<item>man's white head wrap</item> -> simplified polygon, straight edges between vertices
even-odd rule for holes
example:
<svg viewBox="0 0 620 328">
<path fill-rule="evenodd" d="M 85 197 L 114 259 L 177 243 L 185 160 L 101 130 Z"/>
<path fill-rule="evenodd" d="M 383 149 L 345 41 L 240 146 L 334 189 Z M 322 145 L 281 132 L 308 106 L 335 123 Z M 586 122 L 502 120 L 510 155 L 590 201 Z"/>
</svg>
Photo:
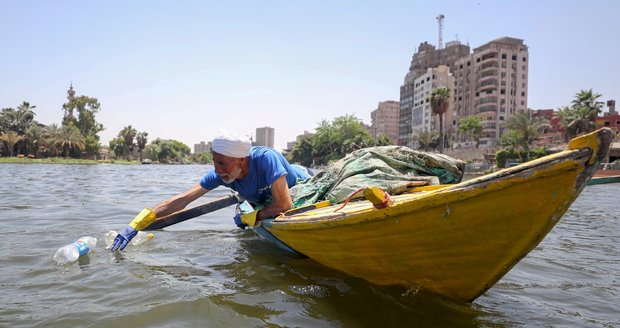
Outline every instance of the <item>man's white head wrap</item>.
<svg viewBox="0 0 620 328">
<path fill-rule="evenodd" d="M 228 133 L 223 131 L 219 131 L 217 136 L 213 139 L 212 144 L 212 151 L 227 156 L 237 158 L 244 158 L 249 156 L 249 152 L 251 144 L 250 139 L 246 136 L 235 134 Z"/>
</svg>

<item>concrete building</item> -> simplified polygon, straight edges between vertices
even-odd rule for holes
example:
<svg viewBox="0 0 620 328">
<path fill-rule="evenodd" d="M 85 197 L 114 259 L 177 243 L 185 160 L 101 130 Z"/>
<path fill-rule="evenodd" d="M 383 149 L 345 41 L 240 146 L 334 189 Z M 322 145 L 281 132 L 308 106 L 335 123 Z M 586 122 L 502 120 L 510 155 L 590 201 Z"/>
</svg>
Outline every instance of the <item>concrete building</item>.
<svg viewBox="0 0 620 328">
<path fill-rule="evenodd" d="M 550 145 L 559 144 L 564 142 L 564 133 L 560 123 L 560 119 L 557 115 L 558 112 L 553 109 L 540 109 L 536 110 L 531 110 L 532 114 L 532 117 L 545 119 L 547 121 L 547 125 L 543 129 L 543 130 L 536 141 L 535 144 L 540 146 L 545 145 Z"/>
<path fill-rule="evenodd" d="M 298 142 L 305 138 L 307 139 L 311 138 L 314 134 L 304 130 L 304 134 L 300 135 L 297 136 L 295 141 L 293 141 L 287 142 L 287 149 L 284 149 L 282 153 L 285 157 L 289 155 L 293 149 L 294 149 Z"/>
<path fill-rule="evenodd" d="M 438 49 L 433 45 L 426 42 L 420 44 L 416 53 L 414 53 L 409 70 L 405 77 L 404 82 L 400 89 L 399 133 L 398 142 L 399 145 L 405 145 L 410 144 L 413 135 L 412 130 L 412 113 L 414 100 L 415 79 L 426 73 L 428 68 L 434 68 L 440 65 L 445 65 L 449 68 L 453 67 L 456 61 L 465 56 L 468 56 L 470 52 L 470 46 L 462 44 L 458 41 L 451 41 L 446 43 L 445 48 Z"/>
<path fill-rule="evenodd" d="M 446 43 L 445 48 L 439 49 L 425 41 L 419 45 L 418 50 L 413 56 L 409 71 L 416 77 L 426 73 L 427 68 L 433 68 L 441 65 L 445 65 L 451 68 L 457 60 L 470 54 L 470 46 L 462 44 L 458 41 L 451 41 Z"/>
<path fill-rule="evenodd" d="M 431 104 L 430 100 L 432 91 L 440 87 L 445 87 L 449 89 L 451 95 L 453 94 L 454 80 L 447 65 L 440 65 L 435 68 L 427 68 L 427 71 L 414 80 L 414 94 L 412 114 L 412 134 L 415 135 L 420 132 L 425 131 L 439 131 L 439 117 L 432 112 Z M 444 134 L 452 130 L 453 122 L 453 104 L 452 97 L 450 97 L 447 111 L 444 114 Z"/>
<path fill-rule="evenodd" d="M 471 115 L 476 115 L 482 119 L 483 130 L 480 142 L 480 147 L 491 147 L 497 145 L 504 130 L 504 122 L 517 111 L 527 109 L 528 75 L 529 61 L 528 48 L 521 39 L 503 37 L 492 41 L 473 50 L 473 54 L 460 58 L 451 69 L 455 79 L 454 101 L 455 119 Z"/>
<path fill-rule="evenodd" d="M 408 145 L 412 138 L 412 113 L 414 93 L 414 74 L 410 72 L 406 75 L 404 84 L 400 88 L 400 102 L 398 131 L 398 145 Z"/>
<path fill-rule="evenodd" d="M 262 127 L 260 128 L 256 128 L 256 139 L 254 143 L 255 146 L 265 146 L 273 148 L 274 147 L 275 133 L 274 128 L 268 127 Z"/>
<path fill-rule="evenodd" d="M 371 127 L 370 131 L 373 138 L 375 138 L 380 134 L 385 134 L 395 145 L 398 139 L 399 121 L 399 117 L 400 103 L 397 101 L 388 100 L 388 101 L 379 102 L 377 109 L 371 112 Z"/>
<path fill-rule="evenodd" d="M 601 116 L 597 117 L 595 121 L 597 128 L 604 127 L 608 127 L 613 130 L 617 134 L 619 134 L 620 128 L 620 114 L 616 111 L 615 106 L 615 100 L 608 100 L 607 103 L 608 111 Z"/>
<path fill-rule="evenodd" d="M 205 143 L 204 141 L 199 142 L 201 143 L 195 144 L 194 145 L 194 154 L 198 154 L 211 151 L 211 148 L 212 142 Z"/>
</svg>

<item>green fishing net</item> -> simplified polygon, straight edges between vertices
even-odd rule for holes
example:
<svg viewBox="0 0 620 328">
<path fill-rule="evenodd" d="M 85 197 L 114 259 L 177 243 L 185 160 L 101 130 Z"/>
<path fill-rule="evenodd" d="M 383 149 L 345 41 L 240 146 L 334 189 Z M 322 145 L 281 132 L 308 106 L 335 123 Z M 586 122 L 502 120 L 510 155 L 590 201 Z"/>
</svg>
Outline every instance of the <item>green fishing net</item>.
<svg viewBox="0 0 620 328">
<path fill-rule="evenodd" d="M 335 204 L 343 202 L 346 198 L 361 188 L 369 186 L 376 186 L 391 194 L 399 194 L 415 186 L 425 185 L 451 184 L 460 182 L 462 178 L 465 162 L 450 157 L 442 154 L 420 152 L 404 146 L 381 146 L 361 149 L 354 151 L 311 178 L 294 186 L 290 190 L 293 201 L 295 207 L 306 206 L 324 200 L 328 200 Z"/>
</svg>

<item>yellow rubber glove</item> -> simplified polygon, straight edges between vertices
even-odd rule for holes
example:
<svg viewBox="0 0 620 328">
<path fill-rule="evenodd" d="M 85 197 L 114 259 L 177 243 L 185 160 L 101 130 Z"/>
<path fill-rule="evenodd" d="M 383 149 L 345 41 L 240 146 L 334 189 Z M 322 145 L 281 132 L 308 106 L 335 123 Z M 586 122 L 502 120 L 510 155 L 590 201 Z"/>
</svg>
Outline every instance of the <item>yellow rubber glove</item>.
<svg viewBox="0 0 620 328">
<path fill-rule="evenodd" d="M 145 208 L 131 221 L 130 226 L 133 228 L 138 231 L 140 231 L 144 229 L 150 225 L 156 218 L 155 214 L 152 210 L 148 208 Z"/>
<path fill-rule="evenodd" d="M 240 215 L 240 216 L 242 223 L 246 224 L 253 227 L 256 225 L 257 217 L 257 215 L 260 210 L 259 210 L 248 213 Z"/>
</svg>

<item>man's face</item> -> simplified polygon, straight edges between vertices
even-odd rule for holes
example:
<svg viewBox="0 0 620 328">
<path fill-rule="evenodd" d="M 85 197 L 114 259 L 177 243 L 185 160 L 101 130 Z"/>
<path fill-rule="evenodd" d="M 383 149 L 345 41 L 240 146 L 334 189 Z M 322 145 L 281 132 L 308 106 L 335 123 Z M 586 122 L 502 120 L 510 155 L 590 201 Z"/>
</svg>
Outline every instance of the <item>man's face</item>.
<svg viewBox="0 0 620 328">
<path fill-rule="evenodd" d="M 213 152 L 213 161 L 215 169 L 216 174 L 227 184 L 231 184 L 234 180 L 238 179 L 241 173 L 243 159 L 226 156 L 215 152 Z"/>
</svg>

